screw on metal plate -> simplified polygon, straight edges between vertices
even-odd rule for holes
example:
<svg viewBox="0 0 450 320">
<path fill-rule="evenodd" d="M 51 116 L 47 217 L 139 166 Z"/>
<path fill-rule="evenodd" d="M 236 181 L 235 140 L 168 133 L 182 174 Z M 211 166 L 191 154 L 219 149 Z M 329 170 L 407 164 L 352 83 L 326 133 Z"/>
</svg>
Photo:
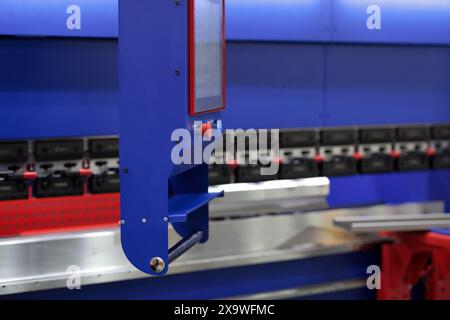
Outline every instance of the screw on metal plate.
<svg viewBox="0 0 450 320">
<path fill-rule="evenodd" d="M 168 222 L 168 218 L 166 217 L 165 216 L 163 220 L 166 222 Z"/>
<path fill-rule="evenodd" d="M 125 220 L 120 220 L 120 224 L 122 225 L 125 224 Z"/>
<path fill-rule="evenodd" d="M 165 263 L 163 259 L 159 257 L 153 257 L 150 262 L 150 266 L 153 271 L 157 273 L 161 273 L 165 268 Z"/>
<path fill-rule="evenodd" d="M 143 224 L 147 223 L 147 219 L 143 218 L 141 221 L 143 222 L 141 223 L 145 223 Z"/>
<path fill-rule="evenodd" d="M 128 173 L 128 169 L 126 168 L 124 168 L 123 171 L 123 173 L 127 174 Z"/>
<path fill-rule="evenodd" d="M 180 74 L 180 70 L 176 69 L 174 72 L 176 76 L 179 76 Z"/>
<path fill-rule="evenodd" d="M 179 0 L 175 0 L 175 5 L 178 6 L 180 5 L 181 1 Z"/>
</svg>

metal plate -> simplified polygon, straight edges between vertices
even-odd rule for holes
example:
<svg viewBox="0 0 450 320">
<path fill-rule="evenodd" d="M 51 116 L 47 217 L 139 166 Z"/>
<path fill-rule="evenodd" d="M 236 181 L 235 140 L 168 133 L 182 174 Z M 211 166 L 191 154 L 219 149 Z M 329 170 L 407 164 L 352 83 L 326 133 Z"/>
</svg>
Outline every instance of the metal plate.
<svg viewBox="0 0 450 320">
<path fill-rule="evenodd" d="M 358 216 L 338 217 L 334 219 L 334 224 L 347 230 L 353 232 L 370 232 L 393 231 L 423 231 L 435 228 L 450 228 L 450 214 L 404 214 L 393 216 L 388 215 L 372 216 Z"/>
<path fill-rule="evenodd" d="M 363 208 L 319 211 L 306 214 L 292 214 L 217 221 L 211 223 L 211 237 L 208 243 L 195 247 L 171 266 L 171 274 L 255 264 L 294 260 L 316 256 L 360 250 L 370 243 L 378 243 L 386 240 L 374 235 L 366 235 L 356 236 L 333 227 L 332 222 L 336 216 L 357 215 L 398 214 L 402 212 L 416 213 L 437 212 L 444 209 L 442 203 L 435 202 L 424 204 L 413 204 L 397 206 L 378 206 Z M 120 243 L 119 229 L 108 229 L 103 231 L 4 239 L 0 241 L 0 294 L 9 294 L 21 292 L 65 287 L 67 279 L 72 274 L 66 270 L 70 265 L 78 265 L 81 269 L 82 282 L 84 285 L 147 277 L 129 263 L 123 253 Z M 170 242 L 174 243 L 180 239 L 171 231 Z"/>
<path fill-rule="evenodd" d="M 215 218 L 219 218 L 225 216 L 242 216 L 258 214 L 276 213 L 294 211 L 300 211 L 318 209 L 324 209 L 328 207 L 326 197 L 329 195 L 330 185 L 329 179 L 324 177 L 289 180 L 279 180 L 255 183 L 241 183 L 213 186 L 208 189 L 210 193 L 224 191 L 226 196 L 217 199 L 210 204 L 210 217 Z"/>
</svg>

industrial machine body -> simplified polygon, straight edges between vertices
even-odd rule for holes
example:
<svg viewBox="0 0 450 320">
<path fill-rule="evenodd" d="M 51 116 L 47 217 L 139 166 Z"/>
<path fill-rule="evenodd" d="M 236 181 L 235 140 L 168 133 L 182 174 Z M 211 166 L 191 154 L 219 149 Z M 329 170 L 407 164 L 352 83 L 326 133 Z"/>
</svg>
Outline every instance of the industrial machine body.
<svg viewBox="0 0 450 320">
<path fill-rule="evenodd" d="M 345 251 L 340 245 L 339 250 L 303 259 L 292 251 L 295 234 L 288 225 L 301 229 L 311 223 L 305 234 L 321 234 L 314 218 L 298 209 L 300 204 L 275 206 L 249 204 L 244 208 L 237 190 L 251 194 L 269 190 L 302 190 L 296 197 L 306 197 L 308 187 L 318 190 L 327 207 L 307 207 L 325 212 L 323 216 L 338 214 L 341 209 L 386 212 L 440 213 L 450 210 L 450 46 L 450 1 L 442 1 L 356 1 L 280 1 L 226 0 L 226 69 L 222 69 L 222 100 L 210 110 L 196 109 L 192 101 L 196 71 L 192 66 L 192 21 L 194 1 L 120 1 L 114 0 L 41 1 L 38 15 L 34 1 L 3 1 L 0 5 L 0 116 L 0 150 L 7 154 L 0 163 L 0 231 L 4 241 L 65 232 L 90 232 L 107 227 L 116 231 L 96 236 L 111 251 L 120 225 L 123 250 L 131 263 L 145 273 L 170 275 L 162 278 L 144 278 L 142 274 L 125 279 L 135 298 L 217 298 L 316 286 L 323 283 L 348 284 L 331 297 L 374 298 L 375 292 L 354 283 L 366 276 L 366 266 L 379 265 L 399 247 L 386 252 L 378 239 L 370 250 Z M 280 129 L 280 171 L 273 177 L 260 177 L 258 166 L 210 165 L 208 189 L 208 166 L 174 166 L 169 157 L 175 142 L 169 140 L 174 128 L 196 129 L 194 121 L 217 126 L 219 119 L 225 128 Z M 5 272 L 6 293 L 19 297 L 63 297 L 74 293 L 52 286 L 20 291 L 11 280 L 14 274 Z M 202 245 L 175 264 L 170 274 L 170 247 L 200 232 Z M 109 284 L 93 279 L 91 287 L 74 294 L 79 297 L 121 297 L 113 277 Z M 254 246 L 242 250 L 256 259 L 234 264 L 225 258 L 243 256 L 226 245 L 225 238 L 233 249 L 243 245 L 236 237 L 256 228 L 267 233 L 245 235 Z M 447 231 L 436 227 L 431 238 L 401 238 L 424 246 L 433 241 L 430 257 L 443 248 Z M 163 260 L 163 268 L 155 271 L 150 263 L 154 257 Z M 262 252 L 283 252 L 269 261 L 258 255 Z M 114 256 L 114 264 L 131 268 L 126 260 Z M 278 238 L 263 227 L 270 222 L 279 233 Z M 208 212 L 208 202 L 225 191 L 225 198 L 212 203 Z M 313 290 L 303 296 L 328 297 Z M 332 273 L 322 266 L 335 265 Z M 224 68 L 225 54 L 218 67 Z M 281 216 L 264 216 L 275 212 Z M 198 287 L 199 276 L 204 284 Z M 356 240 L 350 236 L 345 243 Z"/>
</svg>

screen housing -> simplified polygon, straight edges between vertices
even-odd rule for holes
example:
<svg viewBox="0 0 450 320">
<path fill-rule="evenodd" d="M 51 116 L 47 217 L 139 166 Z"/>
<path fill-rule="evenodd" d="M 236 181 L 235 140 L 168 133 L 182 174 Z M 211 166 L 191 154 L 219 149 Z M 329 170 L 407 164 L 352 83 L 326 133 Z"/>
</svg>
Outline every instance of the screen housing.
<svg viewBox="0 0 450 320">
<path fill-rule="evenodd" d="M 216 112 L 225 109 L 226 81 L 225 36 L 225 0 L 218 0 L 221 7 L 221 29 L 219 42 L 221 46 L 220 50 L 221 58 L 218 66 L 221 71 L 221 81 L 219 89 L 221 93 L 219 96 L 220 98 L 220 102 L 206 107 L 199 107 L 197 103 L 197 70 L 198 72 L 196 57 L 197 48 L 196 35 L 196 15 L 195 4 L 202 1 L 210 1 L 208 0 L 189 0 L 189 74 L 189 114 L 192 116 L 207 113 Z M 211 98 L 218 97 L 216 96 L 211 96 Z"/>
</svg>

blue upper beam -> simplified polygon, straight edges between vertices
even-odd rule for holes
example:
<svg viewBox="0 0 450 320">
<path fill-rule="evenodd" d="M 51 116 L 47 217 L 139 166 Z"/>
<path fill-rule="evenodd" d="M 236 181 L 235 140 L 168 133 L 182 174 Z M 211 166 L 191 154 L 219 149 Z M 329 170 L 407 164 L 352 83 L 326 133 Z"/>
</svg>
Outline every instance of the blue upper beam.
<svg viewBox="0 0 450 320">
<path fill-rule="evenodd" d="M 31 36 L 77 37 L 117 38 L 118 34 L 118 0 L 0 0 L 0 35 Z"/>
<path fill-rule="evenodd" d="M 236 0 L 227 0 L 227 39 L 239 41 L 347 42 L 374 43 L 433 44 L 442 45 L 450 44 L 450 0 Z M 0 5 L 0 35 L 33 36 L 78 37 L 118 38 L 118 0 L 1 0 Z"/>
<path fill-rule="evenodd" d="M 339 42 L 380 43 L 413 44 L 450 44 L 450 0 L 335 0 L 332 18 L 335 27 L 332 34 L 332 41 Z"/>
</svg>

